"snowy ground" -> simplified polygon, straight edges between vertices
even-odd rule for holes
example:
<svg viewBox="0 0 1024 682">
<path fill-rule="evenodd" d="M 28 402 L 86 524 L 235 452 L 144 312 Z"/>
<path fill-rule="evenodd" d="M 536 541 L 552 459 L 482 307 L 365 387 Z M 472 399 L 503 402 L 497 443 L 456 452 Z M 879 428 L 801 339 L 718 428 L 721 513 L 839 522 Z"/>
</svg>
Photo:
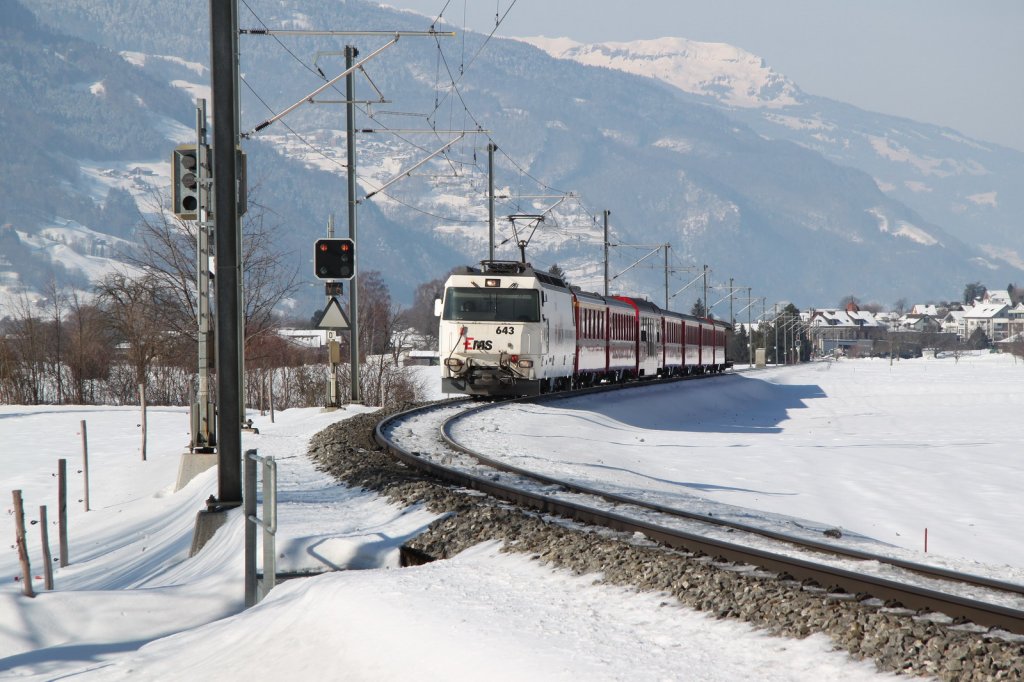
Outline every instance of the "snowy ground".
<svg viewBox="0 0 1024 682">
<path fill-rule="evenodd" d="M 1024 462 L 1017 425 L 1024 402 L 1024 363 L 1009 356 L 984 354 L 963 358 L 928 358 L 892 363 L 882 359 L 812 363 L 797 369 L 781 368 L 680 384 L 656 386 L 615 396 L 587 396 L 538 406 L 513 404 L 488 413 L 486 421 L 468 421 L 453 434 L 515 465 L 591 483 L 612 484 L 625 495 L 633 489 L 658 492 L 667 504 L 727 515 L 730 508 L 751 509 L 807 519 L 906 550 L 924 552 L 926 528 L 929 553 L 964 568 L 977 561 L 1024 584 L 1024 535 L 1015 531 L 1017 520 L 1024 517 Z"/>
<path fill-rule="evenodd" d="M 196 558 L 186 559 L 196 512 L 216 486 L 213 470 L 173 493 L 178 461 L 188 439 L 185 409 L 149 408 L 148 462 L 141 462 L 138 409 L 0 406 L 0 463 L 8 509 L 11 490 L 22 489 L 29 521 L 44 503 L 56 518 L 56 459 L 68 459 L 70 566 L 56 571 L 56 591 L 24 598 L 14 548 L 0 554 L 0 678 L 44 680 L 74 675 L 86 679 L 398 679 L 665 680 L 842 680 L 879 678 L 871 664 L 851 661 L 820 636 L 801 641 L 771 638 L 738 622 L 713 620 L 655 595 L 592 585 L 594 576 L 574 577 L 484 544 L 449 561 L 398 570 L 398 546 L 434 518 L 420 508 L 397 509 L 372 496 L 335 485 L 314 470 L 303 455 L 309 436 L 346 414 L 293 409 L 270 417 L 251 414 L 261 434 L 245 434 L 243 444 L 279 461 L 281 570 L 350 569 L 282 584 L 254 609 L 242 611 L 242 520 L 238 512 Z M 626 479 L 630 485 L 659 485 L 683 495 L 836 525 L 915 551 L 922 548 L 924 526 L 930 529 L 930 550 L 967 563 L 979 561 L 1015 577 L 1024 566 L 1024 542 L 1011 521 L 1021 518 L 1021 456 L 1012 438 L 1024 399 L 1023 367 L 1007 356 L 889 362 L 862 360 L 779 369 L 717 382 L 693 382 L 648 389 L 643 395 L 579 400 L 496 425 L 528 440 L 539 438 L 564 461 Z M 92 511 L 83 511 L 79 422 L 88 422 Z M 29 542 L 34 574 L 40 575 L 39 525 L 30 525 Z M 13 517 L 0 515 L 0 534 L 13 546 Z M 50 525 L 50 540 L 56 554 L 56 525 Z"/>
</svg>

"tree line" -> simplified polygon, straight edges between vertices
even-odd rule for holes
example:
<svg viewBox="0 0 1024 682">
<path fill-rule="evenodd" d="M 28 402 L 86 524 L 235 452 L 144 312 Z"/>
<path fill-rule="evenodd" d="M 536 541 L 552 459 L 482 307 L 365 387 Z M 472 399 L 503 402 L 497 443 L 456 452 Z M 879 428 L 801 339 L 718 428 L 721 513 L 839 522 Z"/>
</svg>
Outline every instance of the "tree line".
<svg viewBox="0 0 1024 682">
<path fill-rule="evenodd" d="M 139 221 L 132 251 L 120 254 L 124 266 L 93 282 L 91 296 L 52 277 L 38 301 L 23 295 L 14 300 L 0 326 L 0 402 L 7 404 L 90 404 L 121 405 L 136 402 L 140 385 L 145 387 L 147 401 L 155 404 L 188 405 L 196 399 L 198 354 L 197 223 L 177 219 L 157 209 Z M 277 333 L 281 328 L 310 326 L 307 318 L 280 314 L 300 284 L 297 271 L 286 266 L 287 255 L 276 249 L 272 239 L 280 227 L 267 222 L 268 211 L 252 204 L 243 225 L 242 255 L 245 404 L 258 410 L 272 402 L 277 409 L 325 404 L 327 380 L 326 350 L 299 343 Z M 380 272 L 368 271 L 359 274 L 360 297 L 359 326 L 361 358 L 361 394 L 366 405 L 416 400 L 419 387 L 399 363 L 408 317 L 394 302 Z M 153 206 L 164 206 L 166 199 L 156 191 L 149 200 Z M 345 338 L 342 358 L 349 358 Z M 349 373 L 346 365 L 342 372 L 346 381 Z M 207 357 L 216 355 L 212 344 Z"/>
</svg>

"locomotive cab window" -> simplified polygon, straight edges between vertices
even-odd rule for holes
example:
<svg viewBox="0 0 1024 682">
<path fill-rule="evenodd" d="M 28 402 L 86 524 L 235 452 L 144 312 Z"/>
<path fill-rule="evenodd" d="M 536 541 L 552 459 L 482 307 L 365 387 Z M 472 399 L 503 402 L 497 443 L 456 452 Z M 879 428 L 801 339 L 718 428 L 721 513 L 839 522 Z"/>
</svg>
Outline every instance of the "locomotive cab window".
<svg viewBox="0 0 1024 682">
<path fill-rule="evenodd" d="M 443 314 L 443 319 L 451 321 L 511 322 L 539 322 L 541 317 L 538 290 L 488 289 L 481 289 L 466 287 L 451 287 L 446 290 Z"/>
</svg>

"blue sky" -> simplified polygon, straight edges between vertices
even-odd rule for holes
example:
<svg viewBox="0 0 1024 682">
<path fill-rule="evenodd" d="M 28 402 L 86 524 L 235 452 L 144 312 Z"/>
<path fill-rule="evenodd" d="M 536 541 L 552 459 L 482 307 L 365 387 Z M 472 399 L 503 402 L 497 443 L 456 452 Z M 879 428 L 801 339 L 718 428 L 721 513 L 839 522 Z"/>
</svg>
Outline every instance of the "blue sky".
<svg viewBox="0 0 1024 682">
<path fill-rule="evenodd" d="M 628 2 L 604 0 L 389 0 L 386 4 L 435 16 L 443 9 L 449 23 L 487 33 L 493 29 L 496 13 L 506 16 L 496 35 L 567 37 L 583 42 L 622 41 L 669 36 L 732 44 L 763 57 L 769 65 L 809 93 L 847 102 L 865 109 L 951 127 L 967 135 L 1024 151 L 1024 127 L 1020 122 L 1024 104 L 1024 2 L 1018 0 L 830 0 L 633 0 Z"/>
</svg>

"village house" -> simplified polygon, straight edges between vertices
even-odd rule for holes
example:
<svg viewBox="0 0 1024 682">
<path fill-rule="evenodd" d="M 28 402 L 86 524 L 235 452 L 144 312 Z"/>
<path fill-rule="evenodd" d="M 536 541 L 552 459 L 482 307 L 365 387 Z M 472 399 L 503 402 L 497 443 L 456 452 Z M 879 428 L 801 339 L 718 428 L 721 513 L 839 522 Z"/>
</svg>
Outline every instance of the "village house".
<svg viewBox="0 0 1024 682">
<path fill-rule="evenodd" d="M 981 329 L 992 343 L 1006 339 L 1009 335 L 1009 319 L 1007 315 L 1009 309 L 1009 303 L 981 303 L 964 310 L 965 333 L 962 339 L 969 339 L 976 329 Z"/>
<path fill-rule="evenodd" d="M 1012 301 L 1008 290 L 995 290 L 989 291 L 987 289 L 980 302 L 984 304 L 1004 304 L 1008 306 L 1012 305 Z"/>
<path fill-rule="evenodd" d="M 850 304 L 844 310 L 836 309 L 822 309 L 812 310 L 807 321 L 808 336 L 814 352 L 822 356 L 831 355 L 838 351 L 848 353 L 853 349 L 860 353 L 871 353 L 873 341 L 884 329 L 871 312 L 861 310 L 854 304 Z"/>
<path fill-rule="evenodd" d="M 1024 302 L 1020 302 L 1014 307 L 1007 311 L 1008 327 L 1008 332 L 1010 336 L 1017 336 L 1024 335 Z"/>
<path fill-rule="evenodd" d="M 933 314 L 921 313 L 912 312 L 899 318 L 897 329 L 901 331 L 909 331 L 921 333 L 934 333 L 942 331 L 943 328 L 942 321 L 934 314 L 935 306 L 928 306 L 933 312 Z M 920 306 L 915 306 L 916 311 Z"/>
<path fill-rule="evenodd" d="M 965 341 L 967 337 L 966 332 L 966 327 L 965 312 L 962 308 L 957 310 L 949 310 L 941 322 L 943 332 L 956 334 L 958 341 Z"/>
</svg>

